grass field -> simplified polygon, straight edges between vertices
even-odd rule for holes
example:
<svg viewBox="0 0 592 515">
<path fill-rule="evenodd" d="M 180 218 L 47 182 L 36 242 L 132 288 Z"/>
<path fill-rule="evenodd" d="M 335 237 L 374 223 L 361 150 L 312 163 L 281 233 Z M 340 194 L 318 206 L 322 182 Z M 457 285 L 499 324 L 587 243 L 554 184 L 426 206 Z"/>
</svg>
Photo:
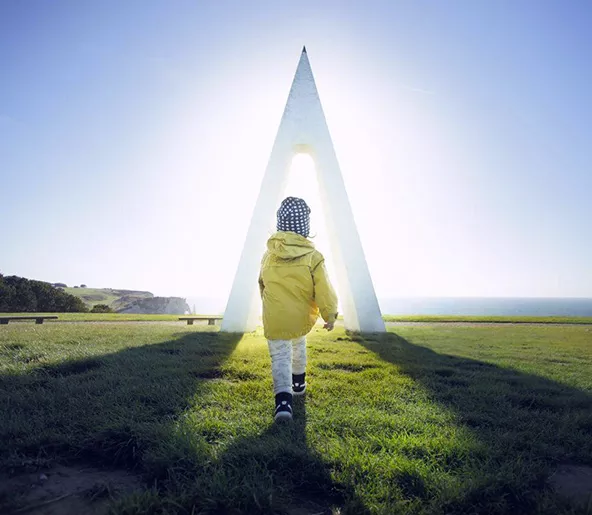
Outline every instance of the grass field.
<svg viewBox="0 0 592 515">
<path fill-rule="evenodd" d="M 545 317 L 523 316 L 457 316 L 423 315 L 386 315 L 382 318 L 387 322 L 455 323 L 461 322 L 472 323 L 508 323 L 517 324 L 521 323 L 552 324 L 592 324 L 592 317 L 563 317 L 551 316 Z M 59 321 L 177 321 L 180 315 L 144 314 L 91 313 L 38 313 L 42 315 L 59 315 Z M 0 313 L 0 316 L 29 316 L 33 313 Z"/>
<path fill-rule="evenodd" d="M 121 296 L 107 289 L 83 288 L 75 288 L 69 287 L 63 289 L 67 293 L 79 297 L 86 303 L 91 306 L 98 304 L 104 304 L 109 305 L 120 298 Z"/>
<path fill-rule="evenodd" d="M 71 322 L 85 322 L 102 321 L 121 322 L 144 321 L 178 321 L 180 315 L 156 314 L 129 314 L 107 313 L 0 313 L 0 316 L 21 316 L 44 315 L 56 315 L 59 317 L 57 321 L 51 320 L 46 321 L 43 323 L 54 323 L 62 321 Z"/>
<path fill-rule="evenodd" d="M 476 316 L 454 315 L 385 315 L 383 318 L 388 322 L 426 322 L 430 323 L 439 322 L 456 322 L 479 323 L 534 323 L 557 324 L 592 324 L 592 317 L 577 317 L 555 316 Z"/>
<path fill-rule="evenodd" d="M 288 424 L 274 424 L 269 360 L 265 341 L 259 333 L 240 337 L 207 331 L 207 326 L 56 324 L 14 324 L 0 329 L 0 471 L 9 476 L 36 469 L 50 471 L 55 464 L 105 465 L 114 469 L 126 469 L 140 475 L 144 487 L 131 494 L 115 495 L 116 489 L 100 489 L 113 514 L 167 513 L 190 514 L 286 513 L 291 515 L 346 514 L 592 513 L 592 500 L 578 506 L 556 494 L 551 487 L 553 472 L 562 464 L 592 465 L 592 330 L 585 326 L 395 327 L 396 333 L 363 337 L 337 331 L 328 334 L 315 330 L 309 338 L 309 393 L 295 405 L 295 420 Z M 0 512 L 21 508 L 28 494 L 5 491 L 0 500 Z M 87 498 L 94 503 L 97 491 Z"/>
</svg>

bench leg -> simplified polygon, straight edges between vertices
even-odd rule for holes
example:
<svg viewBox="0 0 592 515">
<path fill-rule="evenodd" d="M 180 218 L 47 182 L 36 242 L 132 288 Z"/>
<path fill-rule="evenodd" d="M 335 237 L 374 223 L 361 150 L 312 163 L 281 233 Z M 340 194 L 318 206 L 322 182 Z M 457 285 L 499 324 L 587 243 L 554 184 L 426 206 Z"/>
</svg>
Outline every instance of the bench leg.
<svg viewBox="0 0 592 515">
<path fill-rule="evenodd" d="M 3 325 L 8 325 L 9 321 L 8 319 L 4 320 L 0 320 L 0 324 Z"/>
<path fill-rule="evenodd" d="M 37 318 L 35 323 L 38 324 L 43 324 L 44 319 L 42 318 Z"/>
<path fill-rule="evenodd" d="M 193 321 L 194 322 L 192 319 L 188 319 L 190 320 L 187 320 L 187 324 L 189 325 L 193 325 Z"/>
</svg>

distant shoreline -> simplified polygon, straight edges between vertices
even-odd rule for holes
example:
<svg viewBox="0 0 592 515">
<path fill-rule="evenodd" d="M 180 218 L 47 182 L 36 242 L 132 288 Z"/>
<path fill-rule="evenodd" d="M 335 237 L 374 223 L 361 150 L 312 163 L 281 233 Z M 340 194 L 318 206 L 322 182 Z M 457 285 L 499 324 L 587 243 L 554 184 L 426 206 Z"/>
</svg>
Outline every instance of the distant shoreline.
<svg viewBox="0 0 592 515">
<path fill-rule="evenodd" d="M 384 298 L 379 300 L 382 312 L 392 315 L 402 315 L 415 316 L 419 315 L 442 316 L 451 316 L 514 317 L 518 316 L 537 317 L 592 317 L 592 298 L 523 298 L 467 297 L 463 298 L 441 297 L 418 297 L 416 298 Z"/>
<path fill-rule="evenodd" d="M 539 317 L 592 317 L 592 298 L 579 298 L 493 297 L 379 297 L 379 303 L 382 313 L 391 316 L 478 316 L 486 317 L 493 316 L 510 317 L 514 316 Z M 195 306 L 197 313 L 222 313 L 226 305 L 225 300 L 220 298 L 190 297 L 186 299 L 190 306 Z"/>
</svg>

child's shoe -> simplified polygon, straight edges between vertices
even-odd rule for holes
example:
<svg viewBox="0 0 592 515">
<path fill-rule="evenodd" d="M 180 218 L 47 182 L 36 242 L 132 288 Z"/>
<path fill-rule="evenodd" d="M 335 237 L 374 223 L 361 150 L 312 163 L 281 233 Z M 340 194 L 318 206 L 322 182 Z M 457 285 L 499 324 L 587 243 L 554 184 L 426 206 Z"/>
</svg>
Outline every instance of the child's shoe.
<svg viewBox="0 0 592 515">
<path fill-rule="evenodd" d="M 304 395 L 306 388 L 305 373 L 300 374 L 292 374 L 292 387 L 293 395 L 298 396 Z"/>
<path fill-rule="evenodd" d="M 275 395 L 275 405 L 276 405 L 274 417 L 275 421 L 282 420 L 292 420 L 292 394 L 287 392 L 281 392 Z"/>
</svg>

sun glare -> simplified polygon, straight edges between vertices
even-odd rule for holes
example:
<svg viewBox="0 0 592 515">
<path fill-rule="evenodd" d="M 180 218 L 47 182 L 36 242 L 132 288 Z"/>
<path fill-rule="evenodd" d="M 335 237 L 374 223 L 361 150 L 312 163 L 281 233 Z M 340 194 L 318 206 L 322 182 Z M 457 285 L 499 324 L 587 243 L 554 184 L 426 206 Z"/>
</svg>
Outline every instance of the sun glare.
<svg viewBox="0 0 592 515">
<path fill-rule="evenodd" d="M 310 155 L 305 153 L 298 153 L 293 157 L 286 190 L 286 196 L 293 196 L 302 198 L 308 202 L 312 198 L 313 194 L 318 195 L 318 189 L 316 173 L 314 161 Z"/>
<path fill-rule="evenodd" d="M 331 272 L 334 270 L 332 254 L 329 245 L 329 241 L 322 204 L 320 198 L 317 175 L 315 164 L 311 156 L 306 153 L 298 153 L 294 157 L 292 162 L 284 197 L 293 196 L 301 198 L 305 200 L 311 209 L 311 230 L 310 237 L 319 251 L 325 256 L 328 270 L 334 282 L 336 279 L 335 274 Z"/>
<path fill-rule="evenodd" d="M 317 176 L 314 162 L 310 154 L 300 153 L 295 155 L 293 159 L 285 192 L 285 197 L 290 196 L 298 197 L 304 199 L 311 209 L 311 236 L 317 234 L 321 225 L 324 225 L 324 218 L 322 218 L 322 208 L 320 200 Z"/>
</svg>

